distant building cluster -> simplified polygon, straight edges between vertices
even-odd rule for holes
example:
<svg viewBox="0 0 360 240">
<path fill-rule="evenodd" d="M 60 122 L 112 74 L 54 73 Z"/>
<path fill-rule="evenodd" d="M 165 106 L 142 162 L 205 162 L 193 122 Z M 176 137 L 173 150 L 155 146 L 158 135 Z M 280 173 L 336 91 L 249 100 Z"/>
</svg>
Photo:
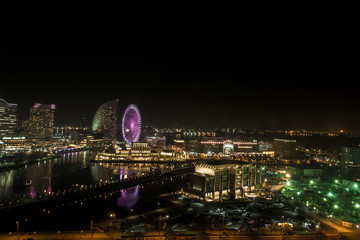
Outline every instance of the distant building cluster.
<svg viewBox="0 0 360 240">
<path fill-rule="evenodd" d="M 300 146 L 298 139 L 310 137 L 326 137 L 331 138 L 339 136 L 351 136 L 342 130 L 335 132 L 317 132 L 304 130 L 266 131 L 245 130 L 236 128 L 204 128 L 200 129 L 190 128 L 159 128 L 152 126 L 143 126 L 139 109 L 136 105 L 132 104 L 123 109 L 119 108 L 119 99 L 106 102 L 99 107 L 94 115 L 91 128 L 84 126 L 55 126 L 56 104 L 35 103 L 30 107 L 28 118 L 20 123 L 17 110 L 19 105 L 12 103 L 8 103 L 5 99 L 0 99 L 0 154 L 24 152 L 50 152 L 59 151 L 73 145 L 99 149 L 100 153 L 96 156 L 96 160 L 103 161 L 182 161 L 190 159 L 219 160 L 225 160 L 240 161 L 249 163 L 291 163 L 295 164 L 315 162 L 332 166 L 341 166 L 341 177 L 354 180 L 360 171 L 360 145 L 348 146 L 344 145 L 340 152 L 334 154 L 320 148 L 308 148 Z"/>
<path fill-rule="evenodd" d="M 35 103 L 29 110 L 29 117 L 20 124 L 19 117 L 17 111 L 17 104 L 9 103 L 3 99 L 0 99 L 0 149 L 2 153 L 34 152 L 38 151 L 49 152 L 55 149 L 61 149 L 70 144 L 76 144 L 98 148 L 103 148 L 114 141 L 123 141 L 130 145 L 134 142 L 139 141 L 141 132 L 141 120 L 140 113 L 136 105 L 130 103 L 123 116 L 120 116 L 118 100 L 109 101 L 101 105 L 94 116 L 91 131 L 86 127 L 59 127 L 55 126 L 55 118 L 56 104 L 49 104 Z"/>
<path fill-rule="evenodd" d="M 17 104 L 13 104 L 7 103 L 4 99 L 0 99 L 0 149 L 6 152 L 29 152 L 39 150 L 45 146 L 50 145 L 53 138 L 54 130 L 55 104 L 46 104 L 36 103 L 29 109 L 29 118 L 24 121 L 22 125 L 19 124 L 19 119 L 17 111 Z"/>
</svg>

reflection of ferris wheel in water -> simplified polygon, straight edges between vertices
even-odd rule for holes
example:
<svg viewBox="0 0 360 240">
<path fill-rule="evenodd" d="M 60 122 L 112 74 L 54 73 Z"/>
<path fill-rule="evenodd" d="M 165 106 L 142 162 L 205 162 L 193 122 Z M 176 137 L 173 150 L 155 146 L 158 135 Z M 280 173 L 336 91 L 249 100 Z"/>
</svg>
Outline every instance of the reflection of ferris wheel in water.
<svg viewBox="0 0 360 240">
<path fill-rule="evenodd" d="M 122 120 L 122 133 L 124 141 L 129 145 L 130 145 L 134 142 L 135 142 L 139 141 L 141 129 L 141 118 L 140 113 L 137 106 L 135 104 L 131 104 L 126 107 Z"/>
</svg>

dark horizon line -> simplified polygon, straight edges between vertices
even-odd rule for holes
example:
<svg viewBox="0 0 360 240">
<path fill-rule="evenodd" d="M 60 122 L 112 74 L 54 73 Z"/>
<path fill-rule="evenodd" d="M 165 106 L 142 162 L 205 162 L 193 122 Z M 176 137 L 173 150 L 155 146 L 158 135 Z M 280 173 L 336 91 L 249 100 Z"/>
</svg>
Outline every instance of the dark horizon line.
<svg viewBox="0 0 360 240">
<path fill-rule="evenodd" d="M 205 130 L 212 130 L 231 129 L 235 129 L 245 131 L 252 131 L 259 132 L 264 131 L 283 132 L 287 132 L 291 131 L 300 132 L 302 131 L 315 133 L 319 132 L 332 133 L 341 133 L 345 134 L 350 133 L 360 133 L 360 131 L 359 130 L 355 130 L 335 129 L 320 129 L 298 128 L 264 128 L 238 127 L 224 126 L 210 127 L 188 126 L 159 126 L 152 124 L 143 124 L 142 128 L 146 127 L 150 127 L 162 129 L 184 129 Z M 71 125 L 56 125 L 56 123 L 54 127 L 61 127 L 82 128 L 87 128 L 91 129 L 91 126 L 87 126 Z"/>
</svg>

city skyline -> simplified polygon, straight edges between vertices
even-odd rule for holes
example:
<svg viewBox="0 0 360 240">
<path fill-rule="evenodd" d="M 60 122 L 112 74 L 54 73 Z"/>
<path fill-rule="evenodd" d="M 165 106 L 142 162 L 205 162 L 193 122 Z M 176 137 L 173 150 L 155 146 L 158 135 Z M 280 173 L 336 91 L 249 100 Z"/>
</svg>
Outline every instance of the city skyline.
<svg viewBox="0 0 360 240">
<path fill-rule="evenodd" d="M 138 105 L 142 113 L 144 124 L 162 127 L 228 127 L 266 129 L 294 129 L 359 131 L 360 127 L 356 120 L 359 114 L 354 110 L 359 103 L 354 90 L 347 83 L 348 78 L 343 72 L 343 65 L 338 65 L 335 69 L 336 62 L 319 55 L 323 50 L 316 54 L 317 60 L 312 59 L 313 55 L 306 56 L 311 50 L 303 52 L 299 50 L 287 53 L 285 47 L 278 49 L 278 54 L 272 51 L 263 52 L 259 49 L 252 51 L 238 47 L 230 51 L 230 47 L 213 47 L 212 52 L 205 46 L 182 46 L 182 48 L 171 48 L 167 45 L 161 48 L 157 46 L 153 48 L 112 48 L 69 45 L 43 45 L 36 48 L 8 49 L 2 56 L 3 63 L 1 74 L 3 82 L 0 92 L 0 98 L 18 105 L 18 112 L 22 120 L 27 118 L 30 107 L 35 103 L 56 104 L 55 125 L 59 126 L 70 125 L 79 125 L 85 116 L 86 124 L 90 126 L 96 111 L 102 104 L 110 100 L 119 99 L 121 109 L 132 103 Z M 342 76 L 346 78 L 340 84 L 331 82 Z"/>
<path fill-rule="evenodd" d="M 136 16 L 123 21 L 110 31 L 85 36 L 82 31 L 88 20 L 84 18 L 81 25 L 74 23 L 82 35 L 62 33 L 54 24 L 40 33 L 35 32 L 36 24 L 25 30 L 14 28 L 18 34 L 4 34 L 0 57 L 0 216 L 0 239 L 257 239 L 360 239 L 360 129 L 359 92 L 356 86 L 356 48 L 349 18 L 342 19 L 337 12 L 314 8 L 295 14 L 297 8 L 287 8 L 286 14 L 278 14 L 267 7 L 265 16 L 257 7 L 252 15 L 241 14 L 249 8 L 237 8 L 237 15 L 228 10 L 208 11 L 203 7 L 194 22 L 185 11 L 178 17 L 179 23 L 166 24 L 170 18 L 164 18 L 156 24 L 148 25 L 155 15 L 133 28 Z M 5 22 L 6 26 L 17 20 L 16 16 Z M 135 34 L 126 31 L 129 25 Z M 165 8 L 173 13 L 175 8 Z M 56 36 L 50 33 L 56 28 Z"/>
</svg>

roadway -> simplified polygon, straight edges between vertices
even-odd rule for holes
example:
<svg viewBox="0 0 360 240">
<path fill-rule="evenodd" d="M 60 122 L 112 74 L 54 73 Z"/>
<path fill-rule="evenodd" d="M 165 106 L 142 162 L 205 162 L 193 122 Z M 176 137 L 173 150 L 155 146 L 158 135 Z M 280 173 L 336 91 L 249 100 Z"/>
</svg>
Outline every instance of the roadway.
<svg viewBox="0 0 360 240">
<path fill-rule="evenodd" d="M 222 239 L 233 240 L 245 239 L 253 240 L 255 239 L 268 240 L 337 240 L 341 239 L 339 235 L 333 235 L 325 237 L 322 235 L 302 234 L 287 236 L 287 237 L 280 234 L 274 235 L 258 235 L 255 233 L 247 233 L 229 230 L 217 231 L 183 231 L 179 232 L 167 231 L 154 231 L 133 233 L 109 232 L 106 234 L 102 232 L 92 232 L 90 231 L 55 232 L 24 233 L 14 233 L 0 234 L 0 240 L 21 240 L 25 239 L 48 240 L 71 239 L 75 240 L 80 239 L 85 240 L 96 239 L 101 240 L 120 239 L 134 240 L 132 239 L 155 240 L 178 239 L 195 239 L 193 240 L 202 239 L 217 240 Z M 359 239 L 355 236 L 350 236 L 350 238 L 341 238 L 344 239 Z"/>
<path fill-rule="evenodd" d="M 325 233 L 328 238 L 331 237 L 338 236 L 336 237 L 342 236 L 346 236 L 347 238 L 345 239 L 360 239 L 360 230 L 348 228 L 339 225 L 333 222 L 332 222 L 330 218 L 327 218 L 315 213 L 313 210 L 309 209 L 305 206 L 293 200 L 283 198 L 282 200 L 288 205 L 292 206 L 293 207 L 297 207 L 299 212 L 306 216 L 308 218 L 312 218 L 319 222 L 321 227 L 321 230 Z"/>
<path fill-rule="evenodd" d="M 45 240 L 74 239 L 81 239 L 83 240 L 90 239 L 107 240 L 114 239 L 112 238 L 106 234 L 100 231 L 93 232 L 89 231 L 69 231 L 67 232 L 40 232 L 34 233 L 28 232 L 22 233 L 24 232 L 16 233 L 4 233 L 0 234 L 0 240 L 28 240 L 32 239 L 37 240 Z"/>
</svg>

